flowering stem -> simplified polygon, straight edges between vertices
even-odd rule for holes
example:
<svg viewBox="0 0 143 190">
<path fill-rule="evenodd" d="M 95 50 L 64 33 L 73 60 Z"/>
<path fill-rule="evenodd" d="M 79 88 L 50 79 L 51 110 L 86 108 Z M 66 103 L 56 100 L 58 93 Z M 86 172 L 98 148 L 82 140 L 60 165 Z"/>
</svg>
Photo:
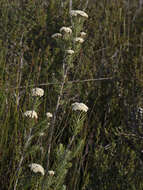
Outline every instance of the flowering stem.
<svg viewBox="0 0 143 190">
<path fill-rule="evenodd" d="M 60 105 L 60 101 L 62 96 L 65 83 L 67 75 L 68 69 L 68 67 L 66 67 L 65 58 L 63 61 L 63 70 L 64 72 L 63 77 L 63 81 L 62 81 L 60 90 L 57 101 L 55 113 L 54 112 L 53 117 L 51 131 L 49 140 L 49 144 L 47 158 L 47 170 L 48 172 L 49 161 L 51 149 L 52 140 L 54 131 L 55 121 L 56 123 L 57 112 Z"/>
</svg>

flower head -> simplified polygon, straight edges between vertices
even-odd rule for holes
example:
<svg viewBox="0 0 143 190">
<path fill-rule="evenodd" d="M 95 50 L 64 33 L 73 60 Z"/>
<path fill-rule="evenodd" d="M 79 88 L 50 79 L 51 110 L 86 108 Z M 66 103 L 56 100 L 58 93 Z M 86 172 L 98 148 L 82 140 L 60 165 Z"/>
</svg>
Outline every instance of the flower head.
<svg viewBox="0 0 143 190">
<path fill-rule="evenodd" d="M 50 170 L 49 172 L 48 170 L 48 174 L 51 176 L 52 176 L 56 173 L 52 170 Z"/>
<path fill-rule="evenodd" d="M 81 32 L 80 35 L 81 37 L 85 37 L 86 35 L 86 33 L 85 32 Z"/>
<path fill-rule="evenodd" d="M 74 40 L 76 41 L 74 42 L 83 43 L 84 41 L 84 39 L 80 37 L 76 37 Z"/>
<path fill-rule="evenodd" d="M 61 33 L 66 34 L 71 34 L 72 33 L 72 29 L 69 27 L 61 27 L 60 30 Z"/>
<path fill-rule="evenodd" d="M 32 163 L 33 164 L 29 164 L 29 166 L 32 172 L 33 170 L 34 173 L 38 173 L 38 172 L 42 174 L 43 176 L 45 174 L 44 169 L 40 164 Z"/>
<path fill-rule="evenodd" d="M 44 90 L 40 88 L 36 88 L 32 89 L 32 96 L 37 96 L 42 97 L 44 94 Z"/>
<path fill-rule="evenodd" d="M 62 34 L 60 33 L 56 33 L 51 36 L 53 38 L 61 38 L 62 36 Z"/>
<path fill-rule="evenodd" d="M 76 102 L 72 104 L 72 110 L 77 111 L 75 110 L 86 112 L 88 111 L 88 107 L 83 103 L 80 103 Z"/>
<path fill-rule="evenodd" d="M 88 18 L 87 12 L 86 14 L 84 11 L 78 10 L 71 10 L 70 13 L 71 16 L 74 17 L 80 16 L 86 18 Z"/>
<path fill-rule="evenodd" d="M 69 49 L 70 50 L 66 50 L 66 52 L 69 56 L 70 55 L 74 54 L 74 51 Z"/>
<path fill-rule="evenodd" d="M 26 111 L 24 114 L 24 116 L 29 118 L 33 118 L 37 119 L 38 117 L 37 113 L 33 110 L 28 110 L 30 111 Z"/>
<path fill-rule="evenodd" d="M 53 117 L 52 113 L 48 112 L 47 111 L 46 115 L 48 119 Z"/>
</svg>

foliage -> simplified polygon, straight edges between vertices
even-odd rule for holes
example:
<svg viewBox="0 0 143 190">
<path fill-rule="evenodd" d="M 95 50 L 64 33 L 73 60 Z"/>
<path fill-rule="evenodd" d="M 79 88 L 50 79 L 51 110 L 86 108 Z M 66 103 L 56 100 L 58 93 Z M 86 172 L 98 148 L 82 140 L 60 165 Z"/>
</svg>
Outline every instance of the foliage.
<svg viewBox="0 0 143 190">
<path fill-rule="evenodd" d="M 25 190 L 31 189 L 44 190 L 69 190 L 73 189 L 90 190 L 122 189 L 132 190 L 136 189 L 143 190 L 143 170 L 142 166 L 143 162 L 143 132 L 142 128 L 143 120 L 143 99 L 142 95 L 143 83 L 143 27 L 143 4 L 135 0 L 127 1 L 118 0 L 84 1 L 75 0 L 71 1 L 45 0 L 25 0 L 21 1 L 17 0 L 1 0 L 0 5 L 0 99 L 1 106 L 0 113 L 1 122 L 0 125 L 0 132 L 1 136 L 0 141 L 0 185 L 2 190 L 22 189 Z M 69 11 L 71 6 L 70 2 L 72 2 L 72 9 L 77 10 L 85 10 L 89 17 L 88 19 L 70 16 Z M 88 114 L 81 111 L 73 111 L 71 105 L 73 102 L 83 102 L 89 107 Z M 72 30 L 72 35 L 66 34 L 61 38 L 52 38 L 53 34 L 59 32 L 62 26 L 70 27 Z M 42 165 L 45 171 L 44 177 L 39 173 L 32 172 L 28 166 L 30 163 L 37 163 Z M 31 97 L 31 90 L 36 87 L 44 88 L 44 97 Z M 75 38 L 80 36 L 81 30 L 87 33 L 83 44 L 75 43 Z M 39 118 L 28 118 L 23 115 L 28 110 L 35 110 Z M 67 55 L 66 50 L 70 49 L 74 50 L 74 55 Z M 46 118 L 46 112 L 52 112 L 53 118 Z M 50 169 L 54 171 L 54 175 L 49 174 Z"/>
</svg>

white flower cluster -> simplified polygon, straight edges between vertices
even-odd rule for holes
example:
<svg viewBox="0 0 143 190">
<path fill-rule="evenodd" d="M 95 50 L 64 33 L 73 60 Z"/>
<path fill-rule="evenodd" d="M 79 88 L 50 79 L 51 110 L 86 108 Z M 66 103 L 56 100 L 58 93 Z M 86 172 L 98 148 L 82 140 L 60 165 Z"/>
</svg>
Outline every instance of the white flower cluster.
<svg viewBox="0 0 143 190">
<path fill-rule="evenodd" d="M 72 29 L 69 27 L 61 27 L 60 30 L 61 33 L 66 34 L 71 34 L 72 33 Z"/>
<path fill-rule="evenodd" d="M 38 173 L 38 172 L 42 174 L 44 177 L 45 171 L 44 173 L 44 169 L 40 164 L 32 163 L 33 164 L 29 164 L 29 166 L 32 172 L 33 170 L 34 173 Z"/>
<path fill-rule="evenodd" d="M 71 49 L 67 50 L 66 49 L 66 53 L 69 55 L 70 55 L 74 54 L 74 50 L 69 50 Z"/>
<path fill-rule="evenodd" d="M 48 119 L 53 117 L 52 113 L 48 112 L 47 111 L 46 115 Z"/>
<path fill-rule="evenodd" d="M 66 27 L 64 26 L 60 28 L 60 33 L 55 33 L 55 34 L 53 34 L 51 37 L 53 38 L 61 38 L 62 36 L 66 34 L 72 34 L 72 29 L 70 27 Z M 62 35 L 63 34 L 63 35 Z"/>
<path fill-rule="evenodd" d="M 82 16 L 80 17 L 88 18 L 88 14 L 83 11 L 79 10 L 71 10 L 70 15 L 73 17 Z"/>
<path fill-rule="evenodd" d="M 76 37 L 74 40 L 75 42 L 82 43 L 84 42 L 84 39 L 80 37 Z"/>
<path fill-rule="evenodd" d="M 48 174 L 51 176 L 52 176 L 56 173 L 52 170 L 50 170 L 49 172 L 48 170 Z"/>
<path fill-rule="evenodd" d="M 80 103 L 76 102 L 72 104 L 72 110 L 77 111 L 75 110 L 86 112 L 88 111 L 88 107 L 83 103 Z"/>
<path fill-rule="evenodd" d="M 36 88 L 32 89 L 32 96 L 37 96 L 42 97 L 44 94 L 44 90 L 40 88 Z"/>
<path fill-rule="evenodd" d="M 62 36 L 62 34 L 60 33 L 56 33 L 51 36 L 53 38 L 61 38 Z"/>
<path fill-rule="evenodd" d="M 30 111 L 26 111 L 24 114 L 25 117 L 33 118 L 37 119 L 38 117 L 37 113 L 33 110 L 28 110 Z"/>
<path fill-rule="evenodd" d="M 86 35 L 86 33 L 85 32 L 81 32 L 80 35 L 81 37 L 85 37 Z"/>
</svg>

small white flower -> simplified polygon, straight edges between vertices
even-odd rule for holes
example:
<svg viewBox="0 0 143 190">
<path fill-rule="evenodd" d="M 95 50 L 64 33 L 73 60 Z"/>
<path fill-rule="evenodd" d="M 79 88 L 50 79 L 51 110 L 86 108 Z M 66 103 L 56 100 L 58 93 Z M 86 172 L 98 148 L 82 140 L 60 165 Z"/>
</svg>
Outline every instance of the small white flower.
<svg viewBox="0 0 143 190">
<path fill-rule="evenodd" d="M 44 94 L 44 90 L 40 88 L 36 88 L 32 89 L 32 96 L 37 96 L 42 97 Z"/>
<path fill-rule="evenodd" d="M 80 35 L 81 37 L 85 37 L 87 34 L 85 32 L 81 32 Z"/>
<path fill-rule="evenodd" d="M 82 43 L 84 42 L 84 39 L 80 37 L 78 37 L 74 39 L 76 43 L 77 42 Z"/>
<path fill-rule="evenodd" d="M 56 33 L 51 36 L 53 38 L 58 38 L 62 37 L 62 34 L 60 33 Z"/>
<path fill-rule="evenodd" d="M 47 111 L 46 115 L 48 119 L 53 117 L 52 113 L 48 112 Z"/>
<path fill-rule="evenodd" d="M 32 172 L 33 171 L 35 173 L 36 173 L 40 172 L 43 176 L 45 174 L 44 169 L 40 164 L 32 163 L 33 164 L 29 164 L 29 166 Z"/>
<path fill-rule="evenodd" d="M 71 34 L 72 33 L 72 29 L 69 27 L 61 27 L 60 30 L 61 33 L 66 34 Z"/>
<path fill-rule="evenodd" d="M 37 113 L 33 110 L 28 110 L 30 111 L 26 111 L 24 114 L 25 117 L 33 118 L 37 119 L 38 117 Z"/>
<path fill-rule="evenodd" d="M 70 15 L 74 17 L 79 16 L 83 17 L 88 18 L 88 14 L 83 11 L 79 10 L 71 10 Z"/>
<path fill-rule="evenodd" d="M 140 116 L 143 116 L 143 108 L 139 107 L 138 110 L 139 115 L 140 113 Z"/>
<path fill-rule="evenodd" d="M 49 172 L 48 170 L 48 174 L 51 176 L 52 176 L 56 173 L 52 170 L 50 170 Z"/>
<path fill-rule="evenodd" d="M 66 52 L 69 56 L 70 55 L 74 54 L 74 51 L 72 50 L 66 50 Z"/>
<path fill-rule="evenodd" d="M 88 111 L 88 107 L 83 103 L 80 103 L 76 102 L 72 104 L 72 110 L 77 111 L 75 110 L 86 112 Z"/>
</svg>

